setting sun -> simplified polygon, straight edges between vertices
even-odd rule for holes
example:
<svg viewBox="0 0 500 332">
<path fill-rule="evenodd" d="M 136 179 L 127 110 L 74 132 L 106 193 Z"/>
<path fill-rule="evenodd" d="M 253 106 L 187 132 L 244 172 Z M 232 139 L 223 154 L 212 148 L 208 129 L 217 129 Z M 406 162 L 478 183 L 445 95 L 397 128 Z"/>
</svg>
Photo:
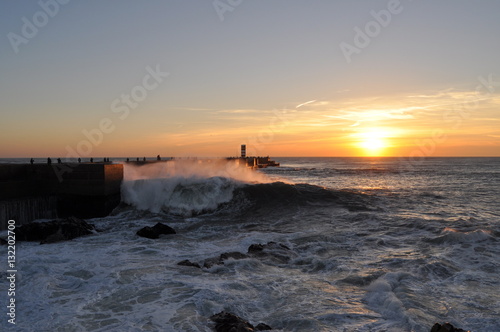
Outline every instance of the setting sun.
<svg viewBox="0 0 500 332">
<path fill-rule="evenodd" d="M 385 138 L 386 134 L 380 130 L 373 129 L 369 131 L 359 134 L 359 141 L 357 144 L 363 151 L 363 156 L 380 156 L 384 154 L 384 151 L 387 147 L 387 143 Z"/>
</svg>

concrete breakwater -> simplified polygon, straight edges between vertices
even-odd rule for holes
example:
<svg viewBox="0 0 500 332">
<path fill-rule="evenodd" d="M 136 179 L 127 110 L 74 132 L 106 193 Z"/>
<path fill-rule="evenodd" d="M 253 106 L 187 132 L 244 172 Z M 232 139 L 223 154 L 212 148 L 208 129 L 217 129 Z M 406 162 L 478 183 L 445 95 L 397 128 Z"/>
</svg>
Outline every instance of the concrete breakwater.
<svg viewBox="0 0 500 332">
<path fill-rule="evenodd" d="M 42 218 L 51 218 L 73 216 L 84 218 L 100 217 L 108 215 L 120 202 L 120 186 L 123 179 L 123 165 L 107 163 L 65 163 L 61 164 L 0 164 L 0 230 L 6 229 L 8 219 L 14 219 L 18 225 Z"/>
</svg>

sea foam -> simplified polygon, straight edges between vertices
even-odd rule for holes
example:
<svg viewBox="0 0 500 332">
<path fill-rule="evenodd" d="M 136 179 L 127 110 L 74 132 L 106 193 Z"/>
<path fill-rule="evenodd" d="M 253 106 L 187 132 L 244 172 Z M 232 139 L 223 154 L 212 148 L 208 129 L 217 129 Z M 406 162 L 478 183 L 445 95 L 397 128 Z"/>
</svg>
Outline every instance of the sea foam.
<svg viewBox="0 0 500 332">
<path fill-rule="evenodd" d="M 265 175 L 239 165 L 236 160 L 229 160 L 219 159 L 217 160 L 180 160 L 136 166 L 125 164 L 124 171 L 124 179 L 121 190 L 123 202 L 133 206 L 140 210 L 148 210 L 155 213 L 162 211 L 179 215 L 188 216 L 216 209 L 220 204 L 229 202 L 233 197 L 234 189 L 246 183 L 266 183 L 270 181 Z"/>
</svg>

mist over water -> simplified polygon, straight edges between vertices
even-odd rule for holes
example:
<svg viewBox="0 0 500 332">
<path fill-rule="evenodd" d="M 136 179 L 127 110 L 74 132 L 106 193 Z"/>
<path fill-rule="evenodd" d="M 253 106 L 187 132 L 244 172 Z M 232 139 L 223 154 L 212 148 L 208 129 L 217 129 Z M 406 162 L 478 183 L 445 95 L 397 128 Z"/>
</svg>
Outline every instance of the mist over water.
<svg viewBox="0 0 500 332">
<path fill-rule="evenodd" d="M 155 179 L 179 177 L 186 178 L 204 178 L 219 177 L 228 178 L 239 182 L 258 183 L 268 183 L 272 181 L 264 174 L 240 165 L 238 159 L 178 159 L 167 162 L 153 163 L 146 164 L 139 166 L 127 163 L 124 164 L 124 181 L 130 181 L 142 179 Z"/>
<path fill-rule="evenodd" d="M 500 207 L 496 204 L 500 193 L 500 158 L 430 158 L 410 168 L 391 158 L 285 158 L 280 160 L 282 167 L 253 171 L 222 162 L 211 163 L 185 160 L 139 166 L 125 165 L 125 180 L 122 187 L 123 203 L 108 217 L 89 220 L 100 230 L 98 234 L 55 244 L 18 243 L 19 299 L 19 328 L 24 331 L 213 331 L 210 316 L 223 310 L 235 313 L 255 324 L 263 322 L 280 331 L 407 331 L 428 332 L 434 323 L 449 321 L 456 326 L 476 331 L 500 331 L 500 292 Z M 225 253 L 236 252 L 246 254 L 251 244 L 265 244 L 275 242 L 268 255 L 226 259 L 223 263 L 200 268 L 176 265 L 179 261 L 188 260 L 201 266 Z M 154 240 L 137 237 L 136 230 L 162 222 L 174 228 L 177 233 Z M 0 282 L 2 288 L 7 283 L 4 277 Z"/>
<path fill-rule="evenodd" d="M 233 191 L 246 183 L 268 183 L 272 181 L 265 175 L 238 164 L 238 160 L 213 159 L 215 160 L 178 160 L 160 163 L 154 163 L 138 166 L 131 164 L 124 164 L 124 181 L 122 185 L 122 201 L 141 210 L 146 210 L 156 213 L 161 211 L 186 216 L 203 212 L 215 210 L 220 204 L 229 202 L 233 197 Z"/>
</svg>

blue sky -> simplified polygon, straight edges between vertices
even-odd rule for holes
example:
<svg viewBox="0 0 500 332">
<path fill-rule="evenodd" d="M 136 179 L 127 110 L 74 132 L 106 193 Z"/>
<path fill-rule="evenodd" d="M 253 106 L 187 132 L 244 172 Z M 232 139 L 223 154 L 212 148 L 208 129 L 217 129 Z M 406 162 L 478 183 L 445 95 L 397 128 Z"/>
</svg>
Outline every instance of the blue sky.
<svg viewBox="0 0 500 332">
<path fill-rule="evenodd" d="M 223 156 L 237 153 L 239 144 L 248 142 L 254 153 L 281 155 L 359 155 L 354 147 L 367 132 L 384 131 L 387 148 L 392 148 L 391 155 L 411 153 L 437 129 L 446 131 L 448 139 L 440 143 L 433 154 L 450 155 L 500 155 L 500 119 L 499 99 L 500 83 L 500 2 L 491 0 L 459 1 L 374 1 L 220 0 L 218 13 L 213 1 L 124 1 L 41 0 L 49 10 L 59 7 L 52 18 L 37 1 L 3 1 L 0 5 L 0 95 L 2 116 L 0 157 L 65 156 L 79 147 L 81 156 L 190 155 Z M 143 84 L 148 68 L 169 73 L 123 120 L 111 109 L 112 102 Z M 361 47 L 347 59 L 340 45 L 346 43 L 355 47 L 356 27 L 364 32 L 369 21 L 378 26 L 366 47 Z M 446 111 L 473 99 L 480 101 L 471 114 L 460 115 L 459 126 L 446 119 Z M 376 22 L 373 13 L 390 12 L 388 8 L 397 8 L 384 27 Z M 35 35 L 26 39 L 23 30 L 26 20 L 33 25 L 37 18 L 41 23 Z M 101 135 L 95 134 L 102 119 L 110 119 L 113 129 Z M 470 95 L 480 83 L 479 76 L 491 83 L 489 91 L 485 85 L 480 94 Z M 25 38 L 26 43 L 13 45 L 13 34 Z M 277 110 L 288 115 L 286 120 L 277 118 Z M 282 122 L 278 129 L 269 124 L 275 119 Z M 82 131 L 94 133 L 93 140 Z M 300 108 L 295 106 L 314 100 Z"/>
</svg>

